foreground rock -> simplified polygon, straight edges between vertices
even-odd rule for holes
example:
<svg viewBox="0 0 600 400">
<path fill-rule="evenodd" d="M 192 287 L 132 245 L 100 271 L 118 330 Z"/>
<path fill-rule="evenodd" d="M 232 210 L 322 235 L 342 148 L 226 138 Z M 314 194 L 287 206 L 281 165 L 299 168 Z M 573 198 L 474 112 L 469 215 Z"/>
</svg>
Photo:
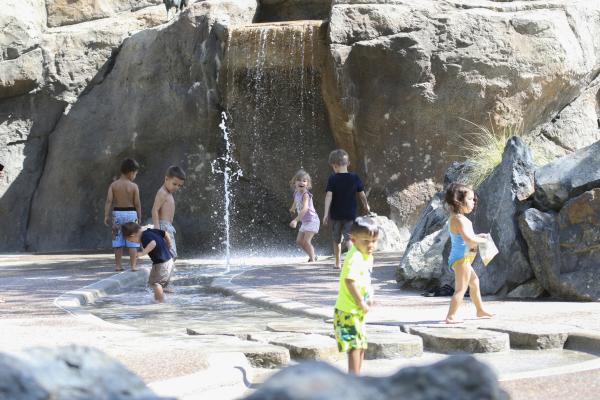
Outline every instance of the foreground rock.
<svg viewBox="0 0 600 400">
<path fill-rule="evenodd" d="M 520 220 L 520 226 L 529 248 L 529 257 L 537 279 L 544 288 L 553 296 L 564 299 L 579 300 L 600 300 L 600 275 L 599 264 L 596 254 L 597 247 L 600 240 L 600 189 L 595 189 L 584 193 L 568 201 L 558 214 L 551 212 L 546 213 L 536 209 L 528 209 Z"/>
<path fill-rule="evenodd" d="M 118 400 L 158 400 L 166 398 L 156 396 L 145 384 L 142 380 L 122 365 L 96 349 L 76 346 L 51 349 L 38 348 L 12 355 L 0 354 L 0 392 L 4 398 L 14 400 L 42 400 L 46 399 L 69 400 L 78 400 L 82 399 L 93 400 L 111 399 Z"/>
<path fill-rule="evenodd" d="M 494 400 L 508 399 L 507 394 L 499 387 L 496 377 L 489 367 L 469 356 L 455 356 L 430 366 L 405 368 L 390 377 L 380 378 L 357 377 L 346 374 L 327 364 L 321 363 L 303 363 L 283 370 L 268 380 L 254 393 L 245 400 L 316 400 L 320 399 L 335 400 L 390 400 L 394 399 L 419 400 L 479 400 L 483 399 Z"/>
</svg>

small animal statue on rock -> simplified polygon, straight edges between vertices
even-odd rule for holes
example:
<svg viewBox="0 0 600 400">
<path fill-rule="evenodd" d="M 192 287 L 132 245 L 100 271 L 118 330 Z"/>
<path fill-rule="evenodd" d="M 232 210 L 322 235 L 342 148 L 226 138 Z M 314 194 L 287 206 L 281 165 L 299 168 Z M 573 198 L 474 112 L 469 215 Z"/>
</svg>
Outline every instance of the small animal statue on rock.
<svg viewBox="0 0 600 400">
<path fill-rule="evenodd" d="M 169 19 L 169 11 L 171 8 L 175 8 L 175 12 L 183 10 L 183 8 L 188 6 L 188 0 L 163 0 L 164 3 L 167 11 L 167 22 Z"/>
</svg>

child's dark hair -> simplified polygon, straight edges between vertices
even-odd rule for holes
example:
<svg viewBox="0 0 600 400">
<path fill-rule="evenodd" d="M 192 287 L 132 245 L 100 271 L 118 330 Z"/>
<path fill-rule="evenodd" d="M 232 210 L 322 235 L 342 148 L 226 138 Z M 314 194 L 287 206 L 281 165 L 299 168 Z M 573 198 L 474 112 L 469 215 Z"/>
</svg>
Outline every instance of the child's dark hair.
<svg viewBox="0 0 600 400">
<path fill-rule="evenodd" d="M 345 150 L 341 149 L 337 149 L 333 151 L 332 151 L 329 156 L 328 162 L 330 165 L 345 166 L 349 165 L 349 156 L 347 152 Z"/>
<path fill-rule="evenodd" d="M 350 229 L 350 235 L 367 235 L 373 238 L 377 237 L 380 232 L 380 228 L 373 217 L 364 216 L 362 217 L 357 217 L 354 221 Z"/>
<path fill-rule="evenodd" d="M 179 167 L 177 166 L 171 166 L 167 169 L 166 174 L 166 176 L 170 178 L 171 178 L 175 177 L 185 182 L 186 176 L 185 172 Z"/>
<path fill-rule="evenodd" d="M 474 196 L 474 201 L 477 205 L 477 196 L 474 190 L 470 186 L 463 184 L 454 182 L 449 185 L 446 191 L 444 200 L 447 205 L 449 209 L 452 213 L 456 214 L 460 213 L 462 208 L 467 204 L 465 200 L 469 192 L 473 192 Z"/>
<path fill-rule="evenodd" d="M 138 163 L 138 162 L 133 159 L 129 158 L 127 158 L 122 161 L 120 169 L 121 173 L 126 174 L 133 172 L 139 171 L 140 167 Z"/>
<path fill-rule="evenodd" d="M 125 238 L 133 235 L 137 233 L 142 229 L 140 225 L 134 222 L 127 222 L 121 226 L 121 229 Z"/>
</svg>

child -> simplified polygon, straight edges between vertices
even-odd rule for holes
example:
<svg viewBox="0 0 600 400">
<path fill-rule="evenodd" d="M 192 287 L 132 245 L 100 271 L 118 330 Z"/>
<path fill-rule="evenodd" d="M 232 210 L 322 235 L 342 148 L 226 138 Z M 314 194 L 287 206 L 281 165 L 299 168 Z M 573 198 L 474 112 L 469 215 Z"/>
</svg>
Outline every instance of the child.
<svg viewBox="0 0 600 400">
<path fill-rule="evenodd" d="M 373 304 L 373 289 L 371 285 L 371 274 L 373 266 L 373 258 L 372 254 L 376 249 L 379 232 L 379 228 L 374 219 L 370 217 L 359 217 L 352 224 L 350 230 L 350 237 L 353 245 L 346 255 L 340 276 L 339 285 L 339 291 L 334 312 L 334 330 L 339 352 L 348 352 L 348 371 L 355 374 L 360 374 L 364 352 L 368 345 L 364 317 L 369 311 Z"/>
<path fill-rule="evenodd" d="M 331 223 L 332 230 L 333 248 L 335 259 L 335 268 L 339 269 L 341 262 L 341 243 L 343 237 L 347 247 L 350 248 L 349 237 L 349 230 L 357 215 L 356 193 L 358 193 L 362 204 L 366 212 L 370 213 L 369 207 L 365 193 L 363 184 L 359 177 L 354 173 L 348 172 L 349 160 L 348 153 L 342 149 L 338 149 L 331 152 L 329 156 L 329 163 L 334 172 L 330 177 L 327 184 L 325 202 L 325 207 L 323 221 L 324 226 Z"/>
<path fill-rule="evenodd" d="M 170 235 L 163 230 L 153 229 L 142 230 L 141 226 L 134 222 L 128 222 L 121 227 L 126 240 L 137 243 L 141 243 L 143 247 L 139 255 L 141 257 L 147 254 L 149 255 L 153 263 L 151 272 L 149 277 L 148 284 L 153 289 L 156 302 L 164 302 L 164 296 L 163 290 L 169 284 L 173 268 L 173 259 L 170 249 L 172 245 Z"/>
<path fill-rule="evenodd" d="M 116 267 L 115 271 L 123 271 L 122 262 L 123 247 L 127 247 L 129 252 L 131 268 L 132 271 L 137 271 L 136 267 L 137 251 L 139 244 L 128 242 L 124 239 L 121 229 L 122 225 L 128 222 L 137 222 L 141 220 L 141 205 L 138 185 L 133 183 L 139 170 L 139 165 L 134 159 L 126 158 L 121 164 L 121 176 L 109 186 L 107 198 L 105 203 L 104 224 L 112 227 L 112 247 L 114 248 Z M 111 225 L 109 225 L 110 212 L 113 205 Z"/>
<path fill-rule="evenodd" d="M 170 166 L 166 172 L 163 184 L 156 194 L 151 213 L 153 225 L 157 229 L 159 228 L 169 233 L 171 237 L 171 245 L 170 249 L 174 259 L 177 259 L 177 250 L 175 238 L 176 231 L 172 224 L 174 219 L 175 205 L 173 194 L 183 186 L 186 176 L 183 170 L 177 166 Z"/>
<path fill-rule="evenodd" d="M 312 237 L 319 232 L 320 221 L 313 204 L 312 194 L 308 190 L 312 188 L 312 182 L 309 174 L 301 169 L 294 176 L 289 184 L 295 189 L 293 203 L 290 209 L 291 213 L 297 212 L 298 216 L 289 223 L 290 227 L 295 229 L 298 223 L 301 222 L 301 226 L 299 230 L 296 242 L 309 256 L 308 262 L 313 262 L 317 259 L 314 248 L 311 243 Z"/>
<path fill-rule="evenodd" d="M 494 315 L 484 310 L 480 293 L 479 280 L 471 265 L 475 257 L 478 244 L 486 242 L 487 234 L 475 235 L 471 221 L 463 214 L 468 214 L 473 211 L 476 203 L 476 197 L 472 188 L 463 184 L 453 183 L 448 188 L 445 195 L 445 201 L 450 211 L 449 226 L 451 242 L 451 249 L 448 261 L 450 267 L 455 271 L 455 290 L 451 300 L 446 320 L 447 325 L 462 322 L 456 319 L 456 314 L 468 287 L 470 291 L 470 296 L 476 308 L 478 318 L 488 318 Z"/>
</svg>

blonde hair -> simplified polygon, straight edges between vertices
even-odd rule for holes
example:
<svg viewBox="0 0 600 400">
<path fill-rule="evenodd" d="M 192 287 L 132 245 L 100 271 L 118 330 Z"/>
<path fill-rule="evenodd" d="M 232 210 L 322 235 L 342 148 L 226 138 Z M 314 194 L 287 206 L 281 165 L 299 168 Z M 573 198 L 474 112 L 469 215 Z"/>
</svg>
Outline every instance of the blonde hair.
<svg viewBox="0 0 600 400">
<path fill-rule="evenodd" d="M 345 166 L 349 165 L 349 156 L 347 152 L 345 150 L 341 149 L 336 149 L 329 154 L 329 158 L 328 161 L 330 165 Z"/>
<path fill-rule="evenodd" d="M 310 176 L 305 170 L 301 169 L 296 172 L 296 173 L 290 181 L 290 185 L 293 190 L 295 187 L 295 182 L 299 180 L 305 179 L 308 181 L 307 188 L 307 189 L 311 189 L 312 187 L 312 180 Z"/>
</svg>

